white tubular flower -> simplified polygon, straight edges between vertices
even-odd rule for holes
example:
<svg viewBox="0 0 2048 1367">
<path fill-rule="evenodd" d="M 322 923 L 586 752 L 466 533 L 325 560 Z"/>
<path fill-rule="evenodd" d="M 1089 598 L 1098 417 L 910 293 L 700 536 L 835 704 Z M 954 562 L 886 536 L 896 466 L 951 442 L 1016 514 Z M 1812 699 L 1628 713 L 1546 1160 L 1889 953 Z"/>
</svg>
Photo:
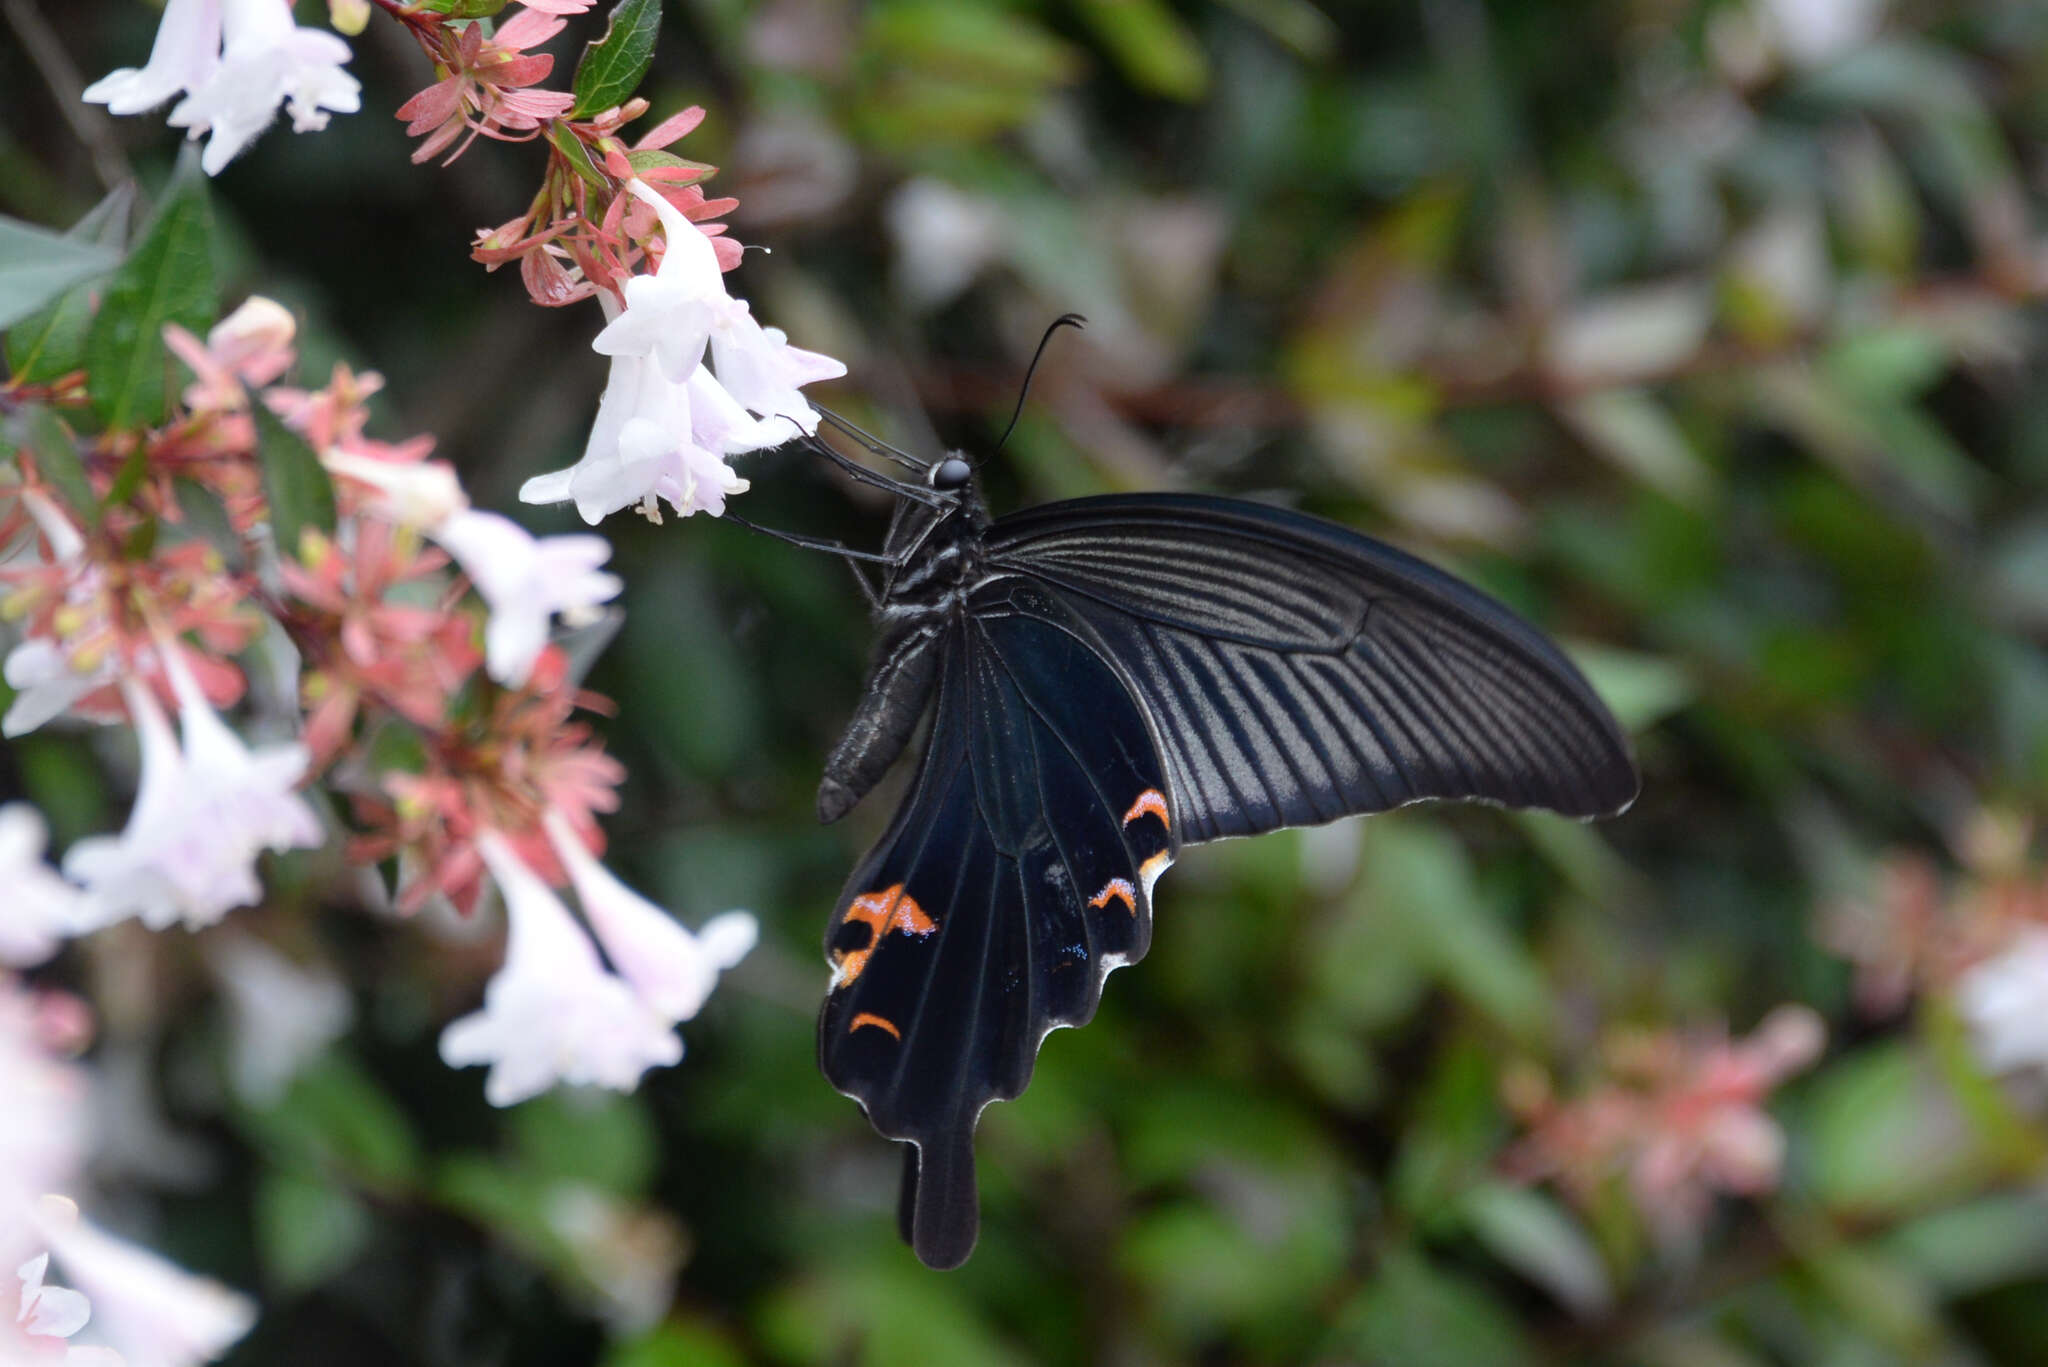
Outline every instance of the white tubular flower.
<svg viewBox="0 0 2048 1367">
<path fill-rule="evenodd" d="M 545 828 L 574 884 L 583 912 L 613 965 L 648 1005 L 670 1022 L 688 1021 L 698 1013 L 722 972 L 736 965 L 756 944 L 759 928 L 753 916 L 740 910 L 715 917 L 694 934 L 658 907 L 622 884 L 599 862 L 556 812 L 544 815 Z"/>
<path fill-rule="evenodd" d="M 47 1197 L 42 1203 L 35 1224 L 60 1268 L 92 1304 L 97 1335 L 109 1341 L 129 1367 L 194 1367 L 218 1358 L 252 1328 L 258 1311 L 253 1300 L 211 1279 L 189 1273 L 154 1252 L 116 1237 L 79 1217 L 75 1205 L 60 1197 Z"/>
<path fill-rule="evenodd" d="M 2023 932 L 2006 951 L 1969 969 L 1957 984 L 1957 1006 L 1970 1029 L 1979 1060 L 1987 1070 L 1998 1073 L 2036 1070 L 2048 1075 L 2048 930 L 2036 928 Z"/>
<path fill-rule="evenodd" d="M 0 886 L 7 890 L 5 907 L 0 912 L 0 962 L 26 967 L 49 959 L 64 938 L 76 933 L 90 921 L 90 901 L 82 891 L 66 881 L 43 859 L 48 830 L 41 813 L 28 802 L 13 802 L 0 807 Z"/>
<path fill-rule="evenodd" d="M 739 404 L 766 419 L 790 419 L 807 434 L 815 433 L 819 416 L 799 391 L 802 385 L 846 375 L 846 366 L 832 357 L 790 346 L 782 329 L 760 326 L 744 303 L 711 334 L 710 345 L 714 368 L 722 385 Z M 792 435 L 786 428 L 772 441 L 757 444 L 776 444 Z"/>
<path fill-rule="evenodd" d="M 86 1126 L 86 1080 L 82 1069 L 53 1057 L 42 1041 L 34 998 L 16 982 L 0 976 L 0 1097 L 4 1097 L 7 1117 L 0 1125 L 0 1257 L 11 1260 L 28 1256 L 35 1248 L 29 1230 L 42 1195 L 72 1183 L 82 1163 Z"/>
<path fill-rule="evenodd" d="M 290 6 L 282 0 L 224 0 L 224 53 L 216 70 L 172 110 L 168 123 L 186 129 L 191 137 L 210 134 L 201 164 L 208 175 L 216 174 L 268 126 L 282 103 L 299 133 L 325 128 L 330 112 L 355 112 L 360 106 L 358 81 L 339 69 L 352 55 L 346 42 L 331 33 L 294 26 Z"/>
<path fill-rule="evenodd" d="M 536 538 L 508 518 L 489 512 L 463 509 L 429 533 L 453 555 L 491 609 L 486 632 L 486 667 L 493 678 L 514 688 L 523 685 L 547 640 L 550 615 L 559 612 L 571 626 L 592 618 L 598 605 L 615 597 L 623 585 L 616 576 L 598 570 L 612 552 L 604 538 L 590 534 Z"/>
<path fill-rule="evenodd" d="M 400 462 L 351 453 L 333 447 L 320 455 L 323 466 L 332 474 L 368 487 L 374 494 L 364 505 L 374 516 L 402 525 L 431 530 L 470 506 L 453 468 L 443 461 Z"/>
<path fill-rule="evenodd" d="M 326 838 L 317 815 L 293 790 L 309 760 L 304 746 L 295 743 L 250 751 L 210 707 L 173 648 L 162 652 L 180 703 L 183 752 L 174 743 L 167 719 L 149 691 L 131 677 L 121 682 L 141 744 L 142 768 L 135 807 L 120 837 L 96 836 L 77 842 L 64 858 L 65 875 L 84 885 L 94 904 L 90 923 L 96 928 L 136 914 L 153 930 L 181 922 L 194 929 L 219 921 L 230 909 L 257 901 L 262 893 L 253 867 L 260 851 L 318 847 Z"/>
<path fill-rule="evenodd" d="M 0 736 L 10 739 L 34 730 L 65 711 L 86 694 L 115 681 L 117 668 L 110 655 L 103 656 L 92 669 L 80 670 L 57 642 L 32 636 L 10 650 L 0 671 L 18 695 L 0 722 Z M 20 500 L 50 544 L 51 564 L 70 568 L 78 575 L 71 590 L 89 597 L 98 590 L 97 568 L 83 565 L 86 543 L 64 513 L 37 489 L 25 489 Z"/>
<path fill-rule="evenodd" d="M 346 989 L 331 973 L 302 968 L 268 945 L 251 937 L 237 936 L 209 941 L 207 958 L 223 986 L 233 1020 L 232 1077 L 237 1093 L 256 1105 L 275 1103 L 300 1069 L 346 1032 L 353 1020 L 353 1005 Z"/>
<path fill-rule="evenodd" d="M 484 1096 L 493 1106 L 511 1106 L 561 1082 L 631 1091 L 648 1068 L 673 1064 L 682 1057 L 682 1043 L 664 1019 L 639 998 L 625 981 L 604 969 L 593 944 L 562 903 L 499 836 L 485 832 L 477 845 L 503 895 L 509 927 L 505 964 L 486 988 L 483 1010 L 449 1024 L 439 1041 L 442 1058 L 452 1067 L 490 1065 Z"/>
<path fill-rule="evenodd" d="M 627 183 L 627 190 L 654 208 L 664 228 L 665 250 L 657 271 L 628 279 L 623 290 L 625 309 L 595 337 L 591 347 L 602 355 L 651 357 L 667 379 L 680 384 L 699 366 L 707 341 L 728 315 L 746 307 L 729 298 L 712 243 L 677 208 L 637 177 Z"/>
<path fill-rule="evenodd" d="M 750 487 L 721 458 L 726 454 L 777 444 L 762 424 L 755 424 L 700 366 L 682 383 L 671 381 L 650 358 L 621 354 L 613 359 L 610 378 L 584 456 L 574 467 L 529 479 L 520 490 L 521 501 L 539 504 L 574 501 L 585 522 L 594 524 L 613 511 L 635 506 L 658 522 L 656 499 L 667 500 L 680 516 L 723 514 L 726 498 Z"/>
<path fill-rule="evenodd" d="M 32 732 L 61 714 L 86 695 L 116 680 L 119 673 L 112 655 L 104 656 L 96 667 L 88 671 L 77 670 L 58 644 L 45 638 L 33 637 L 23 640 L 8 653 L 0 671 L 17 696 L 0 721 L 0 736 L 10 739 Z"/>
<path fill-rule="evenodd" d="M 168 0 L 145 68 L 125 68 L 114 71 L 86 88 L 81 96 L 85 101 L 105 104 L 113 115 L 130 115 L 145 112 L 164 103 L 175 96 L 206 84 L 219 66 L 222 37 L 221 0 Z"/>
</svg>

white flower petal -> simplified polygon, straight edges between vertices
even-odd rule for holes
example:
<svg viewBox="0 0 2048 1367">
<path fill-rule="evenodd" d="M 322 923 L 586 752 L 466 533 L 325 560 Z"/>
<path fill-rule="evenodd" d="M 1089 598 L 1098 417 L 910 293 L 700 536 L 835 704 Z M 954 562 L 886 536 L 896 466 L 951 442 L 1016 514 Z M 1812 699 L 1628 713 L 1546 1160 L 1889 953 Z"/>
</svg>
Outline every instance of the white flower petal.
<svg viewBox="0 0 2048 1367">
<path fill-rule="evenodd" d="M 152 1251 L 113 1236 L 77 1216 L 75 1207 L 60 1198 L 47 1198 L 35 1226 L 49 1246 L 60 1269 L 92 1303 L 99 1332 L 119 1350 L 130 1367 L 193 1367 L 218 1358 L 253 1327 L 257 1314 L 254 1301 L 210 1279 L 189 1273 Z"/>
<path fill-rule="evenodd" d="M 631 278 L 624 287 L 625 309 L 593 339 L 593 349 L 604 355 L 651 357 L 670 382 L 681 383 L 698 365 L 712 331 L 737 305 L 727 293 L 711 240 L 651 186 L 636 178 L 628 182 L 627 190 L 654 208 L 664 228 L 664 255 L 655 273 Z"/>
<path fill-rule="evenodd" d="M 616 596 L 623 584 L 616 576 L 597 570 L 612 554 L 608 541 L 590 534 L 536 538 L 503 515 L 465 508 L 446 519 L 430 533 L 459 563 L 491 610 L 486 635 L 486 666 L 492 677 L 513 687 L 523 685 L 547 640 L 550 615 L 558 612 L 575 619 Z"/>
<path fill-rule="evenodd" d="M 221 0 L 168 0 L 145 68 L 117 70 L 86 88 L 82 94 L 84 101 L 105 104 L 111 113 L 122 115 L 142 113 L 210 80 L 219 63 L 222 38 Z"/>
<path fill-rule="evenodd" d="M 492 1105 L 509 1106 L 562 1082 L 631 1091 L 648 1068 L 673 1064 L 683 1055 L 680 1038 L 621 978 L 604 970 L 593 945 L 558 898 L 498 836 L 487 833 L 479 839 L 479 848 L 504 897 L 509 930 L 505 964 L 486 988 L 484 1009 L 447 1026 L 440 1041 L 441 1056 L 450 1066 L 491 1065 L 484 1093 Z"/>
<path fill-rule="evenodd" d="M 44 1277 L 49 1261 L 49 1253 L 42 1253 L 21 1266 L 17 1273 L 22 1283 L 17 1321 L 24 1334 L 67 1339 L 84 1327 L 90 1318 L 90 1307 L 85 1297 L 76 1291 L 45 1284 Z"/>
<path fill-rule="evenodd" d="M 83 1159 L 86 1134 L 86 1078 L 80 1067 L 53 1057 L 41 1041 L 36 1000 L 17 982 L 0 978 L 0 1097 L 5 1097 L 6 1120 L 0 1124 L 0 1258 L 25 1258 L 35 1250 L 28 1230 L 43 1193 L 71 1185 L 77 1179 Z"/>
<path fill-rule="evenodd" d="M 2048 1074 L 2048 931 L 2036 928 L 2023 932 L 2004 953 L 1975 965 L 1958 981 L 1956 999 L 1958 1010 L 1969 1026 L 1980 1061 L 1992 1072 L 2037 1070 Z"/>
<path fill-rule="evenodd" d="M 169 651 L 166 664 L 178 694 L 185 745 L 182 753 L 171 739 L 169 724 L 149 691 L 131 678 L 122 681 L 143 754 L 137 803 L 120 837 L 93 837 L 75 843 L 63 862 L 66 875 L 84 886 L 94 905 L 89 919 L 96 927 L 136 915 L 153 930 L 179 923 L 198 929 L 261 897 L 253 864 L 261 851 L 317 847 L 326 839 L 319 818 L 293 790 L 308 761 L 306 749 L 296 743 L 250 751 L 211 709 L 175 651 Z"/>
<path fill-rule="evenodd" d="M 47 639 L 33 636 L 19 643 L 8 655 L 0 671 L 17 695 L 0 722 L 0 734 L 9 739 L 29 733 L 71 708 L 81 698 L 115 680 L 118 672 L 110 655 L 95 670 L 83 673 L 73 669 L 61 647 Z"/>
<path fill-rule="evenodd" d="M 789 346 L 781 329 L 761 327 L 748 313 L 733 319 L 711 337 L 712 362 L 722 384 L 738 403 L 765 419 L 782 421 L 773 438 L 758 445 L 780 444 L 796 435 L 789 423 L 807 433 L 815 432 L 819 417 L 799 392 L 801 385 L 845 375 L 845 366 L 832 358 Z"/>
<path fill-rule="evenodd" d="M 725 914 L 706 927 L 707 938 L 700 939 L 661 909 L 620 883 L 590 852 L 555 812 L 548 812 L 543 820 L 554 848 L 568 870 L 585 916 L 614 966 L 642 999 L 666 1020 L 677 1022 L 694 1018 L 716 984 L 720 972 L 736 964 L 752 946 L 759 932 L 752 916 L 743 912 Z M 716 942 L 707 937 L 715 926 Z"/>
<path fill-rule="evenodd" d="M 442 461 L 399 462 L 375 459 L 334 448 L 320 455 L 322 463 L 330 473 L 364 484 L 377 492 L 365 505 L 372 514 L 398 524 L 430 531 L 470 505 L 452 466 Z"/>
<path fill-rule="evenodd" d="M 290 8 L 273 0 L 223 0 L 224 51 L 218 68 L 171 111 L 169 124 L 189 130 L 191 136 L 210 135 L 201 165 L 209 175 L 216 174 L 270 124 L 280 104 L 288 102 L 298 131 L 325 127 L 326 115 L 319 108 L 351 113 L 359 107 L 359 83 L 338 68 L 352 57 L 346 42 L 331 33 L 293 27 Z"/>
<path fill-rule="evenodd" d="M 54 953 L 64 937 L 78 933 L 90 924 L 92 905 L 83 891 L 65 880 L 43 859 L 48 832 L 40 811 L 24 801 L 0 805 L 0 886 L 7 889 L 6 905 L 0 912 L 0 962 L 26 967 L 42 962 Z"/>
</svg>

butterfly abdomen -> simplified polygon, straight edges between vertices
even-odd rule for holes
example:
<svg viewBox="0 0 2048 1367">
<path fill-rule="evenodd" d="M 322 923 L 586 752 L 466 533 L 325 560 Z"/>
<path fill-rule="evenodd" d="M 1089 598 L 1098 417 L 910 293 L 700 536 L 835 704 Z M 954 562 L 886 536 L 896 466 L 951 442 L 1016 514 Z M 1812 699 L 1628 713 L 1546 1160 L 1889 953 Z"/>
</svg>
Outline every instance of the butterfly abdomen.
<svg viewBox="0 0 2048 1367">
<path fill-rule="evenodd" d="M 876 614 L 880 631 L 860 701 L 844 733 L 827 758 L 818 798 L 819 821 L 829 824 L 839 819 L 879 782 L 910 741 L 930 699 L 936 674 L 939 641 L 973 583 L 984 577 L 979 532 L 968 518 L 942 518 L 914 533 L 916 551 L 887 584 Z"/>
<path fill-rule="evenodd" d="M 818 815 L 821 823 L 830 824 L 846 814 L 880 780 L 908 743 L 929 700 L 936 677 L 938 630 L 926 627 L 884 644 L 871 665 L 861 699 L 840 739 L 828 756 L 818 795 Z"/>
</svg>

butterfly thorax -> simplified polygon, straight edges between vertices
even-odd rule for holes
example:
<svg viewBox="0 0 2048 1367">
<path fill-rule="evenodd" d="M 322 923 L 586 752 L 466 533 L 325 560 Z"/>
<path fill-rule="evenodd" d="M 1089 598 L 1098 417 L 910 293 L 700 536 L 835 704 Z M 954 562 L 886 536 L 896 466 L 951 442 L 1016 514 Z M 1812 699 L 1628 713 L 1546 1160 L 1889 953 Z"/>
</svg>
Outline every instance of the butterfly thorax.
<svg viewBox="0 0 2048 1367">
<path fill-rule="evenodd" d="M 970 486 L 934 505 L 909 501 L 899 503 L 884 544 L 884 553 L 901 559 L 885 576 L 875 612 L 878 633 L 861 700 L 843 735 L 828 756 L 819 792 L 818 811 L 821 822 L 835 822 L 875 785 L 908 744 L 930 700 L 937 676 L 941 642 L 950 622 L 965 610 L 967 596 L 986 575 L 982 544 L 989 517 L 978 495 Z"/>
</svg>

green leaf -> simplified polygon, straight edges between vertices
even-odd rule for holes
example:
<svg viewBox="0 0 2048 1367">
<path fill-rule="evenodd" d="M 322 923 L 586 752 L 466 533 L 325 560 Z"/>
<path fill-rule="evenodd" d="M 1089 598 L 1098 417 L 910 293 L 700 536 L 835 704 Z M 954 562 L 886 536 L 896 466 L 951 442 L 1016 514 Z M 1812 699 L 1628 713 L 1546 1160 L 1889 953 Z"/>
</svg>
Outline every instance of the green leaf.
<svg viewBox="0 0 2048 1367">
<path fill-rule="evenodd" d="M 1032 1359 L 1006 1343 L 955 1279 L 934 1278 L 907 1256 L 891 1251 L 887 1255 L 833 1262 L 811 1277 L 785 1283 L 768 1297 L 755 1316 L 756 1329 L 773 1360 L 840 1363 L 852 1367 L 881 1367 L 920 1362 L 959 1367 L 1022 1367 Z"/>
<path fill-rule="evenodd" d="M 29 384 L 46 383 L 83 366 L 85 340 L 92 313 L 94 293 L 90 280 L 73 286 L 43 310 L 8 330 L 6 360 L 15 379 Z M 134 194 L 132 181 L 117 187 L 67 231 L 65 238 L 92 244 L 119 252 L 124 246 Z"/>
<path fill-rule="evenodd" d="M 372 1231 L 371 1218 L 360 1201 L 344 1188 L 327 1181 L 288 1172 L 271 1171 L 262 1176 L 255 1193 L 254 1230 L 266 1274 L 276 1284 L 289 1291 L 307 1290 L 337 1273 L 361 1251 Z"/>
<path fill-rule="evenodd" d="M 1504 927 L 1492 902 L 1482 894 L 1466 851 L 1449 833 L 1427 820 L 1387 816 L 1367 825 L 1362 839 L 1364 872 L 1356 896 L 1361 913 L 1397 922 L 1416 960 L 1429 966 L 1448 989 L 1518 1039 L 1531 1042 L 1543 1039 L 1550 1029 L 1550 998 L 1540 974 L 1522 943 Z"/>
<path fill-rule="evenodd" d="M 118 252 L 98 243 L 80 240 L 7 217 L 0 217 L 0 327 L 9 327 L 35 313 L 71 287 L 112 270 L 120 261 Z"/>
<path fill-rule="evenodd" d="M 101 507 L 110 507 L 126 503 L 133 498 L 147 472 L 148 462 L 148 447 L 139 443 L 124 461 L 115 476 Z"/>
<path fill-rule="evenodd" d="M 634 1197 L 644 1190 L 658 1162 L 659 1142 L 645 1108 L 638 1099 L 605 1093 L 588 1095 L 552 1091 L 514 1108 L 510 1118 L 525 1170 L 551 1181 L 585 1184 L 617 1196 Z"/>
<path fill-rule="evenodd" d="M 689 170 L 696 174 L 686 179 L 670 176 L 662 178 L 665 184 L 674 185 L 693 184 L 715 173 L 717 168 L 711 164 L 683 158 L 661 149 L 637 149 L 627 152 L 627 160 L 637 173 L 656 168 Z"/>
<path fill-rule="evenodd" d="M 331 534 L 336 524 L 335 500 L 331 480 L 313 448 L 259 402 L 253 405 L 265 491 L 269 504 L 274 538 L 280 554 L 296 554 L 304 530 L 309 527 Z"/>
<path fill-rule="evenodd" d="M 1500 1367 L 1537 1361 L 1537 1353 L 1512 1313 L 1478 1286 L 1430 1263 L 1412 1250 L 1396 1248 L 1386 1256 L 1367 1285 L 1338 1315 L 1333 1339 L 1355 1360 L 1377 1367 Z"/>
<path fill-rule="evenodd" d="M 607 31 L 601 38 L 587 45 L 574 77 L 575 102 L 568 116 L 573 119 L 587 118 L 625 102 L 633 94 L 652 61 L 660 20 L 660 0 L 621 0 L 612 11 Z"/>
<path fill-rule="evenodd" d="M 1690 704 L 1699 691 L 1695 680 L 1683 664 L 1668 658 L 1575 640 L 1567 645 L 1567 652 L 1627 732 L 1640 733 Z"/>
<path fill-rule="evenodd" d="M 1614 1293 L 1607 1269 L 1582 1225 L 1558 1203 L 1540 1192 L 1491 1181 L 1468 1192 L 1461 1210 L 1477 1239 L 1504 1263 L 1549 1292 L 1579 1316 L 1589 1318 L 1605 1314 L 1613 1305 Z"/>
<path fill-rule="evenodd" d="M 2048 1199 L 2036 1191 L 1990 1196 L 1967 1204 L 1939 1210 L 1903 1226 L 1883 1238 L 1883 1252 L 1947 1297 L 1974 1295 L 2004 1285 L 2048 1277 Z"/>
<path fill-rule="evenodd" d="M 697 1324 L 680 1324 L 671 1322 L 659 1326 L 644 1336 L 615 1346 L 603 1361 L 603 1367 L 745 1367 L 746 1358 L 713 1328 Z"/>
<path fill-rule="evenodd" d="M 211 253 L 213 219 L 196 153 L 186 152 L 156 214 L 133 253 L 111 279 L 87 334 L 85 351 L 93 407 L 111 430 L 158 422 L 166 415 L 168 358 L 161 338 L 164 325 L 174 322 L 196 333 L 204 331 L 214 316 L 218 298 Z"/>
<path fill-rule="evenodd" d="M 359 1186 L 378 1192 L 405 1190 L 421 1167 L 420 1147 L 404 1111 L 363 1069 L 342 1054 L 330 1053 L 301 1070 L 277 1105 L 241 1112 L 241 1123 L 271 1152 L 276 1165 L 306 1172 L 337 1171 Z"/>
<path fill-rule="evenodd" d="M 1206 54 L 1185 25 L 1162 0 L 1081 0 L 1078 9 L 1133 84 L 1149 93 L 1188 102 L 1200 98 L 1208 87 L 1209 67 Z"/>
<path fill-rule="evenodd" d="M 458 19 L 470 19 L 494 16 L 504 9 L 509 0 L 422 0 L 422 8 Z"/>
<path fill-rule="evenodd" d="M 99 505 L 88 481 L 75 436 L 55 411 L 43 405 L 30 405 L 22 415 L 20 437 L 24 446 L 34 455 L 38 472 L 56 488 L 69 508 L 90 523 L 97 521 Z"/>
<path fill-rule="evenodd" d="M 1809 1184 L 1831 1214 L 1861 1218 L 1897 1215 L 1932 1205 L 1981 1184 L 1992 1166 L 1927 1053 L 1903 1039 L 1875 1045 L 1838 1061 L 1814 1079 L 1796 1116 L 1788 1117 L 1788 1131 L 1801 1137 Z"/>
<path fill-rule="evenodd" d="M 610 182 L 591 159 L 587 147 L 559 121 L 550 121 L 545 127 L 545 135 L 552 146 L 563 155 L 573 170 L 593 188 L 606 191 L 610 190 Z"/>
</svg>

